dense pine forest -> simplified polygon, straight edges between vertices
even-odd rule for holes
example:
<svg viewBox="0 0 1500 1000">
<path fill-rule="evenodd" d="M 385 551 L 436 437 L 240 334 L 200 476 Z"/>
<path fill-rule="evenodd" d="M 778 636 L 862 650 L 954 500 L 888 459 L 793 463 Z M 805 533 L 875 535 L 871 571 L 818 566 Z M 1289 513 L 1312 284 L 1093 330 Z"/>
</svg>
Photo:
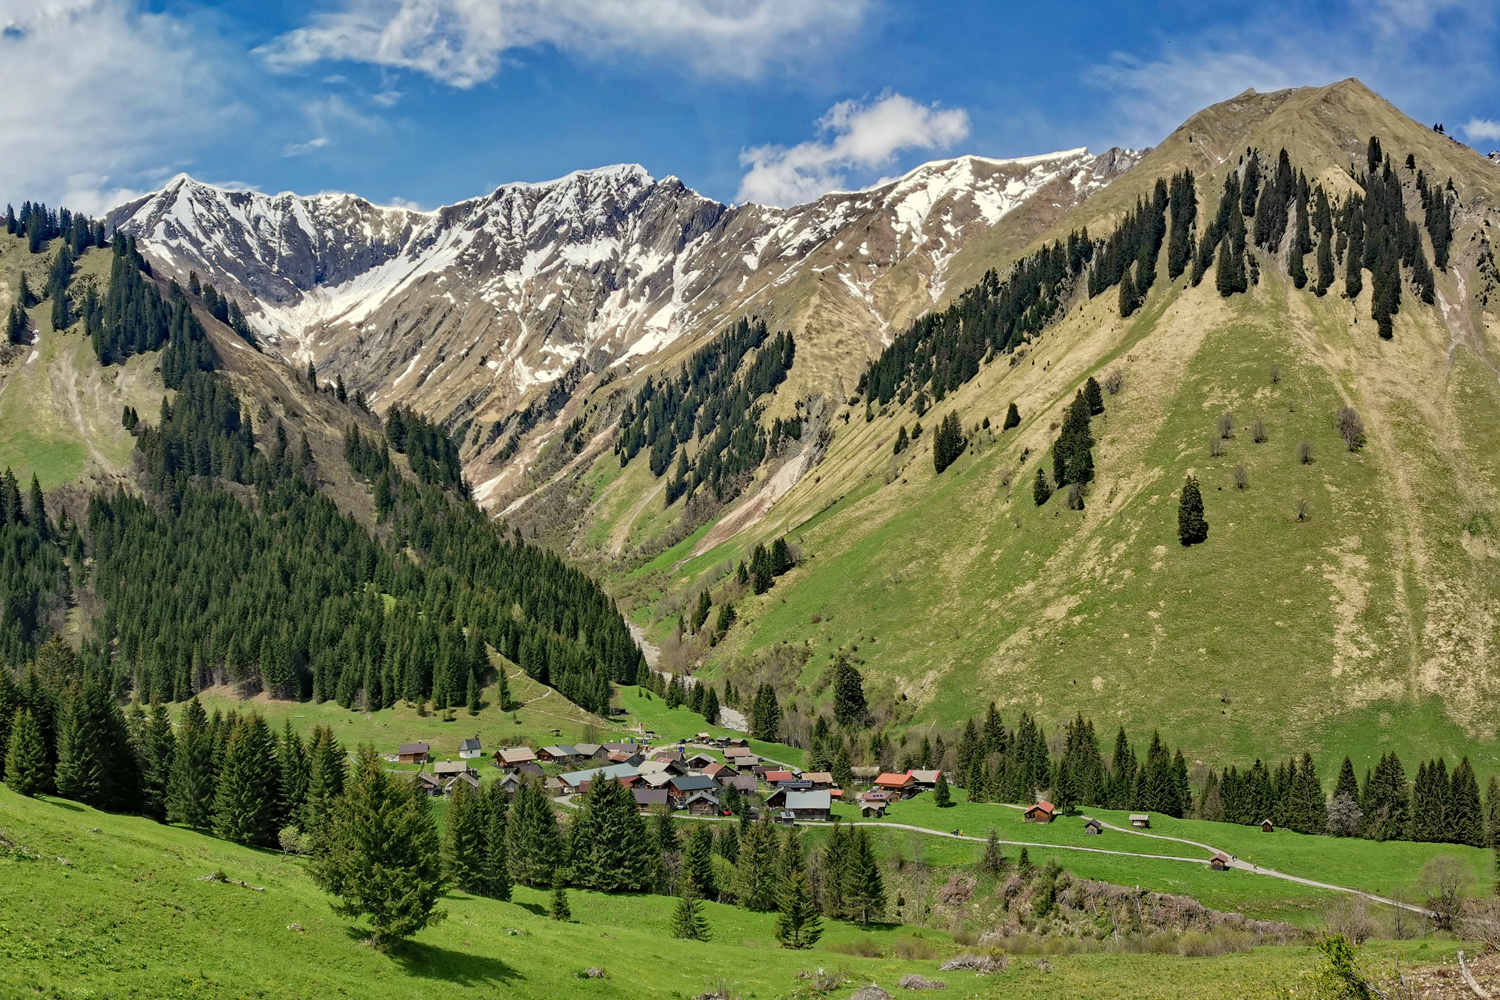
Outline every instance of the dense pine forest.
<svg viewBox="0 0 1500 1000">
<path fill-rule="evenodd" d="M 726 503 L 739 494 L 769 452 L 784 437 L 801 438 L 801 425 L 777 420 L 769 437 L 759 424 L 763 408 L 756 402 L 783 382 L 795 359 L 795 341 L 790 333 L 770 335 L 765 323 L 744 318 L 693 355 L 675 377 L 648 378 L 623 415 L 616 451 L 623 465 L 647 449 L 651 471 L 660 478 L 678 461 L 666 488 L 668 503 L 705 485 L 719 503 Z M 754 350 L 754 358 L 741 374 L 741 363 Z M 695 439 L 699 444 L 691 460 L 688 456 L 688 447 Z"/>
<path fill-rule="evenodd" d="M 406 411 L 394 411 L 381 437 L 362 437 L 356 422 L 369 416 L 352 403 L 346 455 L 356 473 L 374 482 L 381 531 L 372 534 L 316 489 L 317 469 L 306 436 L 275 421 L 259 428 L 217 365 L 212 343 L 194 312 L 194 297 L 212 301 L 230 322 L 238 311 L 209 286 L 160 292 L 132 239 L 115 235 L 109 287 L 99 299 L 90 285 L 81 314 L 101 364 L 159 349 L 163 381 L 176 395 L 163 399 L 155 420 L 127 408 L 121 419 L 134 435 L 144 493 L 93 496 L 82 524 L 50 520 L 35 482 L 27 503 L 12 475 L 0 480 L 0 644 L 10 664 L 32 662 L 71 604 L 86 608 L 82 659 L 114 696 L 148 703 L 185 700 L 207 685 L 226 683 L 279 697 L 335 700 L 348 707 L 380 709 L 403 699 L 449 706 L 475 702 L 491 676 L 489 646 L 590 711 L 607 714 L 611 683 L 635 682 L 644 662 L 613 602 L 591 579 L 550 553 L 501 535 L 467 497 L 454 443 L 440 427 Z M 59 246 L 48 293 L 65 300 L 72 263 L 68 244 Z M 406 457 L 419 482 L 408 479 L 392 460 L 387 445 Z M 29 224 L 44 234 L 45 211 L 27 207 Z"/>
</svg>

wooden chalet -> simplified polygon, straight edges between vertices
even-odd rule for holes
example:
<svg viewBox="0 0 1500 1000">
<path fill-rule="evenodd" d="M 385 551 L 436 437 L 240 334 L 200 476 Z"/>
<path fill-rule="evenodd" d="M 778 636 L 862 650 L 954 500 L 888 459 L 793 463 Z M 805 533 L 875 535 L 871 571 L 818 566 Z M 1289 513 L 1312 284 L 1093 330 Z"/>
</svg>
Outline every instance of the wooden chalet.
<svg viewBox="0 0 1500 1000">
<path fill-rule="evenodd" d="M 423 772 L 419 772 L 413 776 L 412 781 L 413 786 L 419 794 L 433 797 L 441 795 L 443 791 L 443 782 L 434 775 Z"/>
<path fill-rule="evenodd" d="M 754 775 L 735 775 L 727 778 L 718 779 L 722 787 L 733 786 L 743 794 L 752 794 L 758 790 L 758 781 Z"/>
<path fill-rule="evenodd" d="M 695 794 L 702 792 L 715 793 L 719 790 L 719 785 L 714 779 L 699 775 L 671 775 L 668 780 L 666 786 L 674 797 L 680 802 L 684 802 Z"/>
<path fill-rule="evenodd" d="M 877 776 L 874 781 L 875 787 L 884 790 L 894 792 L 901 798 L 905 798 L 914 793 L 917 787 L 915 778 L 910 773 L 899 773 L 887 772 Z"/>
<path fill-rule="evenodd" d="M 1229 858 L 1221 852 L 1214 854 L 1210 860 L 1208 866 L 1211 871 L 1224 871 L 1228 868 L 1229 862 Z"/>
<path fill-rule="evenodd" d="M 666 808 L 670 807 L 669 795 L 666 789 L 654 789 L 642 787 L 638 787 L 631 790 L 638 809 L 642 812 L 648 812 L 655 807 L 660 806 Z"/>
<path fill-rule="evenodd" d="M 1043 801 L 1035 804 L 1024 811 L 1023 818 L 1025 822 L 1032 823 L 1046 824 L 1052 822 L 1056 814 L 1056 810 L 1053 804 Z"/>
<path fill-rule="evenodd" d="M 594 743 L 582 743 L 572 745 L 580 758 L 606 759 L 609 755 L 609 750 L 600 744 Z"/>
<path fill-rule="evenodd" d="M 470 771 L 465 771 L 444 783 L 443 794 L 450 797 L 460 782 L 468 784 L 473 791 L 478 792 L 481 786 L 478 776 Z"/>
<path fill-rule="evenodd" d="M 689 770 L 701 770 L 710 766 L 718 764 L 718 759 L 708 753 L 696 753 L 683 762 Z"/>
<path fill-rule="evenodd" d="M 706 776 L 712 777 L 719 781 L 737 775 L 737 771 L 729 765 L 720 763 L 714 763 L 702 768 L 700 773 Z"/>
<path fill-rule="evenodd" d="M 783 769 L 765 771 L 763 777 L 767 784 L 776 787 L 784 784 L 788 784 L 798 781 L 797 777 L 792 771 Z"/>
<path fill-rule="evenodd" d="M 720 814 L 721 810 L 719 799 L 709 791 L 701 791 L 693 794 L 681 802 L 681 807 L 691 815 L 702 816 L 716 816 Z"/>
<path fill-rule="evenodd" d="M 433 774 L 440 779 L 450 779 L 459 775 L 476 773 L 472 767 L 464 761 L 440 761 L 433 764 Z"/>
<path fill-rule="evenodd" d="M 812 790 L 825 790 L 832 789 L 835 785 L 831 772 L 804 772 L 801 777 L 803 781 L 807 782 Z"/>
<path fill-rule="evenodd" d="M 403 763 L 425 763 L 430 757 L 430 745 L 424 742 L 399 745 L 397 753 L 397 761 Z"/>
<path fill-rule="evenodd" d="M 891 800 L 890 794 L 880 790 L 873 790 L 860 795 L 857 800 L 861 815 L 865 818 L 879 818 L 885 815 Z"/>
<path fill-rule="evenodd" d="M 1092 818 L 1087 818 L 1084 824 L 1083 832 L 1087 835 L 1098 835 L 1102 834 L 1104 828 L 1102 824 L 1099 820 Z"/>
<path fill-rule="evenodd" d="M 914 780 L 916 787 L 920 790 L 930 791 L 935 789 L 938 779 L 942 772 L 938 769 L 914 769 L 907 772 Z"/>
<path fill-rule="evenodd" d="M 1150 827 L 1150 817 L 1149 813 L 1140 813 L 1138 814 L 1130 814 L 1129 821 L 1132 828 L 1142 829 L 1146 829 Z"/>
<path fill-rule="evenodd" d="M 535 762 L 538 758 L 530 747 L 502 748 L 493 756 L 501 767 L 514 767 L 522 764 Z"/>
<path fill-rule="evenodd" d="M 1274 822 L 1269 818 L 1263 820 L 1260 825 L 1262 833 L 1274 833 L 1276 828 Z"/>
<path fill-rule="evenodd" d="M 563 744 L 540 747 L 536 752 L 536 757 L 539 761 L 554 763 L 566 763 L 576 760 L 580 756 L 574 746 Z"/>
</svg>

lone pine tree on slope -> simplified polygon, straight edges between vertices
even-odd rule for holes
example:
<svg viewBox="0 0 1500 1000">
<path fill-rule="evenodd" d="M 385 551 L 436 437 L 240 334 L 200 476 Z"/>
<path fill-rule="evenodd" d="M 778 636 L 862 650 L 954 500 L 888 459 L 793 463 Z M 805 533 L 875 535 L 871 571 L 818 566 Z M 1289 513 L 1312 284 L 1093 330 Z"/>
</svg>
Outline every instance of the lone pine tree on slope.
<svg viewBox="0 0 1500 1000">
<path fill-rule="evenodd" d="M 1208 534 L 1208 524 L 1204 516 L 1204 508 L 1200 489 L 1196 477 L 1189 475 L 1186 479 L 1181 492 L 1179 507 L 1179 538 L 1182 546 L 1190 546 L 1205 541 Z"/>
</svg>

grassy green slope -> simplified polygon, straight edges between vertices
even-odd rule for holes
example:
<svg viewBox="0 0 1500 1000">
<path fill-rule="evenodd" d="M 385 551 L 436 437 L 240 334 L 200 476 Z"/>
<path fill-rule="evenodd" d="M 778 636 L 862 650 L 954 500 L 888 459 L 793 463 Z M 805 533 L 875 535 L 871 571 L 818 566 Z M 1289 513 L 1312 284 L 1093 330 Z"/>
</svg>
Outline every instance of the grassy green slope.
<svg viewBox="0 0 1500 1000">
<path fill-rule="evenodd" d="M 1305 977 L 1318 961 L 1310 948 L 1272 948 L 1204 960 L 1152 955 L 1056 956 L 1047 973 L 1019 960 L 1003 975 L 982 979 L 935 971 L 939 959 L 905 960 L 893 957 L 899 938 L 914 939 L 912 930 L 893 926 L 866 931 L 844 924 L 830 925 L 818 950 L 798 953 L 775 948 L 771 916 L 709 903 L 706 911 L 715 936 L 710 944 L 678 942 L 668 936 L 671 900 L 571 892 L 575 921 L 562 925 L 545 918 L 545 893 L 520 888 L 511 904 L 452 894 L 443 902 L 449 917 L 391 957 L 361 946 L 361 932 L 333 914 L 299 862 L 136 818 L 108 815 L 54 799 L 27 800 L 0 788 L 0 831 L 10 845 L 28 847 L 31 858 L 8 846 L 0 850 L 0 996 L 55 998 L 310 997 L 413 998 L 441 994 L 456 998 L 683 997 L 728 985 L 738 997 L 781 997 L 805 987 L 800 970 L 841 969 L 855 982 L 876 981 L 887 988 L 908 971 L 946 979 L 971 997 L 1021 997 L 1041 989 L 1083 997 L 1148 995 L 1173 998 L 1272 995 L 1274 986 Z M 867 939 L 885 958 L 855 958 L 831 949 Z M 202 881 L 217 869 L 266 891 Z M 925 943 L 940 956 L 955 950 L 944 935 L 927 930 Z M 590 966 L 603 967 L 612 978 L 590 982 L 575 974 Z M 1406 958 L 1438 958 L 1438 948 L 1407 946 Z"/>
<path fill-rule="evenodd" d="M 1407 304 L 1392 342 L 1380 342 L 1347 301 L 1293 291 L 1268 265 L 1252 294 L 1222 301 L 1210 286 L 1158 285 L 1146 310 L 1122 323 L 1106 299 L 1080 305 L 1014 368 L 1001 359 L 922 420 L 927 428 L 956 408 L 969 429 L 1018 400 L 1024 424 L 1003 436 L 980 430 L 975 448 L 942 476 L 933 475 L 927 439 L 897 460 L 887 457 L 897 426 L 915 420 L 908 408 L 865 424 L 858 413 L 838 430 L 829 458 L 756 528 L 705 554 L 662 568 L 654 584 L 660 592 L 686 591 L 714 566 L 785 530 L 802 546 L 806 561 L 766 596 L 740 601 L 741 627 L 710 656 L 709 677 L 736 657 L 788 641 L 812 648 L 802 684 L 812 691 L 837 649 L 855 650 L 876 701 L 906 698 L 922 722 L 957 723 L 995 698 L 1010 715 L 1027 708 L 1051 727 L 1081 710 L 1109 731 L 1118 723 L 1141 735 L 1156 727 L 1204 761 L 1225 762 L 1312 749 L 1326 768 L 1347 752 L 1363 767 L 1388 748 L 1406 757 L 1469 752 L 1484 771 L 1500 767 L 1492 732 L 1500 721 L 1490 623 L 1497 604 L 1496 546 L 1483 513 L 1495 509 L 1496 426 L 1500 399 L 1489 365 L 1427 309 Z M 1124 387 L 1095 422 L 1097 481 L 1082 513 L 1031 503 L 1031 480 L 1069 397 L 1086 376 L 1118 366 L 1126 371 Z M 1176 543 L 1176 491 L 1189 471 L 1202 480 L 1212 534 L 1207 544 L 1186 550 Z M 1369 430 L 1367 448 L 1353 454 L 1341 445 L 1331 418 L 1346 402 L 1358 407 Z M 1219 459 L 1208 453 L 1215 420 L 1228 409 L 1239 427 Z M 1268 425 L 1269 441 L 1253 444 L 1247 426 L 1258 418 Z M 1299 464 L 1295 449 L 1304 438 L 1313 443 L 1314 462 Z M 1234 489 L 1234 466 L 1246 467 L 1250 488 Z"/>
<path fill-rule="evenodd" d="M 0 365 L 0 465 L 12 468 L 24 485 L 34 473 L 48 490 L 86 475 L 101 479 L 128 466 L 134 441 L 121 425 L 122 407 L 132 405 L 153 420 L 163 390 L 151 356 L 103 370 L 97 363 L 80 324 L 60 334 L 51 328 L 51 302 L 44 302 L 29 310 L 33 326 L 40 332 L 35 346 L 18 348 L 11 363 Z M 41 294 L 55 250 L 30 255 L 22 238 L 0 233 L 0 307 L 8 311 L 23 272 L 33 293 Z M 74 282 L 94 282 L 102 288 L 108 278 L 109 251 L 95 249 L 86 252 L 79 262 Z"/>
</svg>

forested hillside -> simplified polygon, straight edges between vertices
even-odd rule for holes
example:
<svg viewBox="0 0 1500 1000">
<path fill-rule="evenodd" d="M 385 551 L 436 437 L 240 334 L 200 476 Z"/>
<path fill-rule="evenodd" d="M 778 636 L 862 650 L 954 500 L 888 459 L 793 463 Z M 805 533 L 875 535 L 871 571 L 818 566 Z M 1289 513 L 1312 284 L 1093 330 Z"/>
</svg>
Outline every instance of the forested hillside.
<svg viewBox="0 0 1500 1000">
<path fill-rule="evenodd" d="M 135 439 L 136 486 L 77 496 L 54 518 L 35 482 L 27 504 L 9 473 L 0 492 L 7 558 L 0 586 L 0 624 L 11 669 L 21 673 L 65 618 L 76 624 L 83 664 L 118 698 L 180 702 L 210 684 L 231 684 L 243 693 L 337 701 L 346 707 L 380 709 L 401 699 L 444 707 L 472 703 L 491 680 L 488 646 L 591 711 L 607 714 L 611 682 L 634 682 L 644 663 L 612 601 L 587 576 L 552 554 L 500 533 L 469 500 L 447 432 L 414 414 L 393 411 L 382 432 L 362 401 L 334 388 L 273 378 L 276 364 L 250 351 L 226 324 L 241 313 L 208 286 L 155 282 L 131 239 L 115 236 L 107 286 L 94 281 L 73 292 L 82 307 L 53 310 L 58 337 L 76 322 L 106 368 L 141 353 L 155 353 L 165 390 L 155 415 L 127 406 L 121 419 Z M 59 300 L 69 297 L 69 248 L 41 238 L 35 252 L 53 254 L 60 277 L 48 290 Z M 329 452 L 329 423 L 341 423 L 345 453 Z M 239 395 L 245 388 L 261 400 L 257 413 Z"/>
</svg>

